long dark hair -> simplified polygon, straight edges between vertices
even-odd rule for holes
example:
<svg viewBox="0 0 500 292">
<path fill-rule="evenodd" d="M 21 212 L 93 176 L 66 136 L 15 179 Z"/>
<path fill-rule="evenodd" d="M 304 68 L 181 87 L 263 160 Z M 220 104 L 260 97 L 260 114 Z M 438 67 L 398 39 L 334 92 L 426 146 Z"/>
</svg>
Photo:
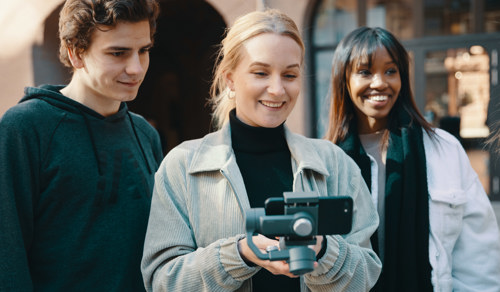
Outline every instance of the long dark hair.
<svg viewBox="0 0 500 292">
<path fill-rule="evenodd" d="M 369 67 L 371 66 L 375 51 L 381 47 L 385 48 L 392 59 L 397 65 L 401 81 L 401 89 L 397 100 L 388 116 L 388 127 L 395 125 L 397 117 L 396 113 L 404 109 L 409 114 L 413 122 L 418 124 L 429 133 L 433 132 L 432 126 L 424 118 L 418 109 L 416 105 L 410 85 L 409 64 L 409 57 L 407 51 L 394 35 L 382 28 L 359 27 L 350 33 L 342 39 L 335 51 L 332 63 L 330 107 L 329 116 L 329 125 L 326 133 L 325 138 L 335 143 L 343 141 L 346 137 L 350 127 L 357 124 L 356 120 L 355 107 L 349 95 L 349 84 L 348 79 L 353 68 L 363 60 L 368 60 Z M 387 140 L 389 135 L 385 135 Z"/>
</svg>

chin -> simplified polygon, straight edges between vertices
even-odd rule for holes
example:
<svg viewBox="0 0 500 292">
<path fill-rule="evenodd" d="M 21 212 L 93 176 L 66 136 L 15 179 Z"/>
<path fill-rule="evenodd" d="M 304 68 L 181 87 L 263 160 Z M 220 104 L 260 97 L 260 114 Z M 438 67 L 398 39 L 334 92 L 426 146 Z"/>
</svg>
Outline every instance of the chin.
<svg viewBox="0 0 500 292">
<path fill-rule="evenodd" d="M 280 121 L 282 122 L 273 122 L 263 123 L 262 122 L 261 127 L 270 128 L 275 128 L 281 125 L 284 122 Z"/>
<path fill-rule="evenodd" d="M 123 97 L 119 99 L 123 102 L 126 102 L 135 100 L 136 96 L 137 98 L 137 93 L 136 93 L 133 95 L 130 94 L 122 96 Z"/>
</svg>

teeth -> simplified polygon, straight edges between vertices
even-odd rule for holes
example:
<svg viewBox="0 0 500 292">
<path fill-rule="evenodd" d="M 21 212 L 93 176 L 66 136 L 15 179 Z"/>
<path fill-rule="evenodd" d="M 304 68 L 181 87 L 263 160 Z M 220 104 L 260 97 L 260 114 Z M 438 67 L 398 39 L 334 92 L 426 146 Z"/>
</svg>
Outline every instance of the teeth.
<svg viewBox="0 0 500 292">
<path fill-rule="evenodd" d="M 380 95 L 376 96 L 369 96 L 369 99 L 373 101 L 386 101 L 388 98 L 388 96 L 384 95 Z"/>
<path fill-rule="evenodd" d="M 274 103 L 266 101 L 261 101 L 262 104 L 269 107 L 276 108 L 281 107 L 283 104 L 283 102 L 278 103 Z"/>
</svg>

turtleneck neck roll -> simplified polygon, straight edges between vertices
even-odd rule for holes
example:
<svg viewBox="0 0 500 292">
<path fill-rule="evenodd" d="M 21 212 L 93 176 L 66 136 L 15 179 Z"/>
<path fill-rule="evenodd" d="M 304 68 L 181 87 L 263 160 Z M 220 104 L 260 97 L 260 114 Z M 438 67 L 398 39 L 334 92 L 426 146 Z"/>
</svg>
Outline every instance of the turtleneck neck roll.
<svg viewBox="0 0 500 292">
<path fill-rule="evenodd" d="M 234 110 L 230 112 L 230 118 L 232 145 L 234 150 L 251 153 L 267 153 L 287 150 L 288 148 L 284 133 L 284 125 L 282 124 L 275 128 L 254 127 L 246 124 L 239 120 L 236 116 L 236 111 Z"/>
</svg>

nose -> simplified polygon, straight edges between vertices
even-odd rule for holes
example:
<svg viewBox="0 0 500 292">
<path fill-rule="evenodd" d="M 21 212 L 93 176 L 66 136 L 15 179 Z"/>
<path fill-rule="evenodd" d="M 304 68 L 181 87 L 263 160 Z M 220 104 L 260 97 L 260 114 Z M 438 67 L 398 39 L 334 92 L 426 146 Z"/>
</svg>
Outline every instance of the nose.
<svg viewBox="0 0 500 292">
<path fill-rule="evenodd" d="M 147 56 L 137 53 L 131 55 L 127 63 L 126 72 L 127 74 L 132 75 L 140 75 L 144 73 L 147 69 L 148 64 L 149 60 L 148 56 Z"/>
<path fill-rule="evenodd" d="M 371 82 L 370 87 L 374 89 L 385 89 L 388 85 L 383 75 L 384 74 L 374 74 Z"/>
<path fill-rule="evenodd" d="M 268 90 L 269 94 L 273 95 L 274 96 L 280 96 L 284 94 L 286 92 L 285 91 L 282 79 L 281 81 L 281 76 L 273 76 L 270 80 L 270 85 L 269 83 Z"/>
</svg>

